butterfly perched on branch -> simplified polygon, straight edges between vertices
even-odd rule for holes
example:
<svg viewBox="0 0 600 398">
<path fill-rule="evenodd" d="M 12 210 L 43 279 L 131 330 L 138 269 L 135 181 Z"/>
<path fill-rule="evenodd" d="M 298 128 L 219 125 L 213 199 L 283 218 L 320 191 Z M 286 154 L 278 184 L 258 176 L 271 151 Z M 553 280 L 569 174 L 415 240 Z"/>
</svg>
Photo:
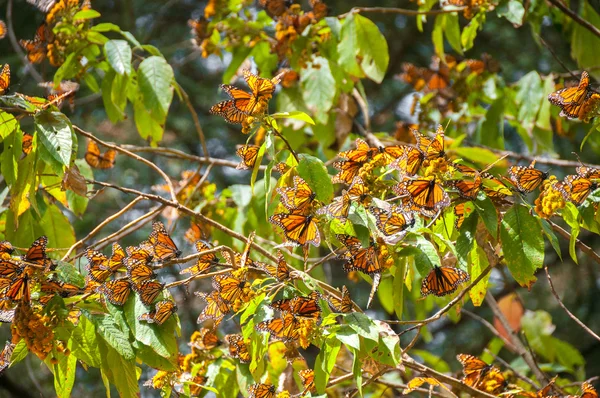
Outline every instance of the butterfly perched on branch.
<svg viewBox="0 0 600 398">
<path fill-rule="evenodd" d="M 561 107 L 560 116 L 572 119 L 577 118 L 586 122 L 590 117 L 595 115 L 600 104 L 600 93 L 593 90 L 590 86 L 590 80 L 588 72 L 584 71 L 581 76 L 578 86 L 565 88 L 549 94 L 548 99 L 552 104 Z"/>
</svg>

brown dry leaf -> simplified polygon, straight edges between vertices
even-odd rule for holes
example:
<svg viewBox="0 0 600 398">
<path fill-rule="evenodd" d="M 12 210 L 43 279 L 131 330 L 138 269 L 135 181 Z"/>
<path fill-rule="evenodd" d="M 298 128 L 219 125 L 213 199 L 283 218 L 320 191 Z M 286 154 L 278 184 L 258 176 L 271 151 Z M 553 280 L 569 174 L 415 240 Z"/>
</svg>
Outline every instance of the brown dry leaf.
<svg viewBox="0 0 600 398">
<path fill-rule="evenodd" d="M 512 330 L 518 332 L 521 328 L 521 320 L 524 314 L 525 309 L 515 293 L 511 293 L 498 300 L 498 305 L 501 311 L 507 320 Z M 501 336 L 507 339 L 509 338 L 509 334 L 498 319 L 495 316 L 493 322 L 494 326 Z"/>
<path fill-rule="evenodd" d="M 415 377 L 407 383 L 407 388 L 403 390 L 402 394 L 407 394 L 422 386 L 422 385 L 426 383 L 432 386 L 440 386 L 448 391 L 448 388 L 436 379 L 428 377 Z"/>
</svg>

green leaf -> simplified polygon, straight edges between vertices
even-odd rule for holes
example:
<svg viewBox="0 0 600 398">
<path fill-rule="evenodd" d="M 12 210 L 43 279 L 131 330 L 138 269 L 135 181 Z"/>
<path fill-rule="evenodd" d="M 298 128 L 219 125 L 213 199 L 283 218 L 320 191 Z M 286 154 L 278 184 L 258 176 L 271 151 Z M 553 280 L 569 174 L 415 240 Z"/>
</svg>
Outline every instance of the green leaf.
<svg viewBox="0 0 600 398">
<path fill-rule="evenodd" d="M 67 248 L 73 245 L 76 241 L 73 226 L 64 213 L 54 204 L 50 204 L 44 210 L 39 223 L 45 234 L 48 238 L 49 243 L 49 247 L 60 248 Z"/>
<path fill-rule="evenodd" d="M 576 245 L 577 239 L 581 229 L 579 221 L 579 212 L 576 206 L 572 203 L 568 202 L 565 207 L 562 211 L 562 215 L 564 220 L 571 228 L 570 238 L 569 245 L 569 253 L 574 262 L 578 264 Z"/>
<path fill-rule="evenodd" d="M 143 363 L 155 369 L 170 372 L 177 370 L 177 365 L 171 360 L 163 357 L 157 354 L 152 348 L 138 342 L 135 342 L 135 347 L 136 357 Z"/>
<path fill-rule="evenodd" d="M 77 357 L 74 355 L 65 355 L 61 353 L 55 356 L 59 363 L 53 364 L 50 361 L 50 356 L 46 360 L 46 364 L 48 365 L 54 376 L 54 385 L 57 397 L 61 398 L 70 396 L 75 380 L 75 374 L 77 363 Z"/>
<path fill-rule="evenodd" d="M 303 112 L 299 111 L 294 111 L 290 112 L 281 112 L 269 115 L 273 118 L 276 119 L 295 119 L 299 120 L 304 121 L 312 125 L 316 125 L 314 121 L 310 116 Z"/>
<path fill-rule="evenodd" d="M 456 242 L 456 246 L 458 261 L 461 266 L 466 268 L 469 263 L 468 257 L 476 243 L 475 236 L 479 218 L 477 212 L 473 212 L 467 216 L 460 228 L 460 234 Z"/>
<path fill-rule="evenodd" d="M 357 56 L 360 50 L 357 36 L 355 14 L 353 13 L 346 18 L 345 18 L 340 31 L 340 40 L 337 48 L 339 56 L 338 61 L 339 65 L 350 75 L 363 78 L 364 74 L 357 61 Z"/>
<path fill-rule="evenodd" d="M 0 110 L 0 138 L 3 140 L 11 134 L 15 132 L 18 124 L 16 118 L 12 115 L 4 111 Z"/>
<path fill-rule="evenodd" d="M 370 317 L 365 314 L 361 313 L 351 313 L 344 316 L 345 323 L 349 325 L 357 334 L 367 339 L 377 342 L 379 341 L 379 334 L 377 330 L 377 327 L 374 322 Z"/>
<path fill-rule="evenodd" d="M 126 360 L 132 360 L 135 358 L 135 354 L 131 345 L 129 342 L 127 334 L 117 328 L 114 318 L 108 314 L 91 314 L 84 310 L 82 310 L 87 318 L 94 324 L 99 335 L 122 357 Z"/>
<path fill-rule="evenodd" d="M 377 295 L 379 299 L 381 305 L 385 311 L 389 314 L 393 314 L 394 312 L 393 291 L 392 278 L 382 278 L 382 279 L 377 289 Z"/>
<path fill-rule="evenodd" d="M 331 179 L 322 161 L 319 159 L 313 156 L 305 154 L 299 154 L 299 159 L 300 161 L 297 167 L 297 170 L 299 174 L 307 183 L 315 193 L 317 199 L 323 202 L 328 203 L 333 199 L 333 184 L 331 183 Z"/>
<path fill-rule="evenodd" d="M 386 39 L 377 26 L 369 19 L 357 13 L 355 17 L 357 44 L 359 48 L 359 55 L 362 59 L 360 65 L 366 76 L 379 84 L 383 81 L 389 62 L 389 56 L 388 47 Z"/>
<path fill-rule="evenodd" d="M 485 252 L 482 247 L 475 245 L 470 254 L 471 265 L 470 272 L 471 281 L 479 277 L 489 264 L 489 262 Z M 486 293 L 491 272 L 488 272 L 476 285 L 471 288 L 469 295 L 474 306 L 478 307 L 483 303 Z"/>
<path fill-rule="evenodd" d="M 59 112 L 44 111 L 36 114 L 34 118 L 36 132 L 40 141 L 52 156 L 64 166 L 68 166 L 70 162 L 73 145 L 72 135 L 73 133 L 71 124 L 68 118 L 63 114 Z"/>
<path fill-rule="evenodd" d="M 133 103 L 134 109 L 134 120 L 140 137 L 146 140 L 150 139 L 153 142 L 157 142 L 161 140 L 163 135 L 163 127 L 159 122 L 154 119 L 152 112 L 147 109 L 144 105 L 143 100 L 140 95 Z"/>
<path fill-rule="evenodd" d="M 106 344 L 100 339 L 98 343 L 101 354 L 102 362 L 102 368 L 103 378 L 105 377 L 113 383 L 117 390 L 120 397 L 131 398 L 137 398 L 139 393 L 138 381 L 141 370 L 136 367 L 134 358 L 128 359 L 121 355 L 119 351 L 114 349 L 111 345 Z M 107 394 L 110 395 L 110 391 L 107 386 Z"/>
<path fill-rule="evenodd" d="M 532 126 L 534 121 L 535 120 L 542 103 L 545 99 L 541 77 L 537 71 L 531 71 L 520 79 L 518 83 L 518 91 L 515 98 L 516 102 L 519 106 L 518 120 L 526 125 L 522 127 Z"/>
<path fill-rule="evenodd" d="M 525 9 L 523 5 L 520 1 L 516 0 L 510 0 L 506 3 L 502 3 L 497 9 L 497 16 L 505 18 L 512 23 L 515 28 L 517 28 L 523 25 L 523 20 L 525 13 Z"/>
<path fill-rule="evenodd" d="M 536 219 L 525 206 L 519 205 L 515 205 L 505 213 L 501 223 L 500 234 L 504 255 L 508 268 L 512 275 L 519 284 L 523 286 L 529 286 L 537 279 L 534 275 L 535 271 L 543 266 L 544 254 L 544 241 L 542 236 L 542 232 Z"/>
<path fill-rule="evenodd" d="M 315 374 L 315 385 L 319 393 L 323 394 L 336 361 L 338 353 L 341 347 L 341 343 L 335 336 L 331 335 L 326 338 L 316 359 L 314 368 Z"/>
<path fill-rule="evenodd" d="M 55 270 L 59 279 L 60 280 L 66 283 L 73 284 L 79 287 L 85 287 L 85 279 L 81 273 L 77 269 L 73 264 L 58 260 L 57 261 L 57 265 Z M 57 247 L 62 247 L 61 245 Z"/>
<path fill-rule="evenodd" d="M 589 50 L 595 48 L 599 48 L 600 44 L 600 39 L 595 34 L 591 32 L 585 27 L 576 23 L 572 25 L 573 32 L 571 42 L 571 57 L 576 60 L 580 68 L 588 69 L 594 66 L 600 64 L 600 52 Z M 580 17 L 595 26 L 600 28 L 600 15 L 594 9 L 588 1 L 580 3 L 582 4 Z M 597 70 L 591 69 L 590 73 L 594 78 L 598 79 L 600 75 Z"/>
<path fill-rule="evenodd" d="M 302 95 L 306 105 L 314 114 L 317 120 L 322 123 L 326 123 L 328 119 L 329 113 L 336 95 L 337 88 L 336 83 L 331 71 L 328 60 L 323 57 L 315 57 L 312 63 L 312 67 L 304 70 L 301 76 Z"/>
<path fill-rule="evenodd" d="M 150 324 L 146 322 L 139 321 L 138 317 L 150 311 L 142 302 L 136 293 L 134 297 L 129 299 L 123 307 L 127 323 L 135 339 L 144 344 L 150 347 L 159 355 L 165 358 L 175 358 L 178 352 L 177 343 L 175 336 L 175 329 L 177 325 L 176 315 L 171 316 L 163 325 Z"/>
<path fill-rule="evenodd" d="M 422 235 L 418 235 L 415 247 L 419 250 L 414 255 L 418 273 L 423 277 L 427 276 L 431 270 L 435 267 L 441 266 L 439 255 L 435 247 L 429 240 L 425 239 Z"/>
<path fill-rule="evenodd" d="M 100 17 L 101 15 L 98 11 L 90 9 L 86 10 L 82 10 L 77 12 L 73 17 L 74 20 L 88 20 Z"/>
<path fill-rule="evenodd" d="M 116 73 L 112 69 L 107 72 L 102 80 L 101 86 L 103 103 L 107 115 L 112 123 L 116 123 L 125 119 L 125 115 L 122 111 L 114 102 L 112 96 L 113 89 L 112 89 L 114 80 L 115 80 Z"/>
<path fill-rule="evenodd" d="M 72 351 L 76 358 L 85 362 L 88 366 L 99 367 L 101 366 L 101 362 L 100 353 L 98 349 L 97 342 L 96 331 L 94 325 L 85 316 L 81 316 L 77 325 L 73 330 L 71 334 L 72 344 Z"/>
<path fill-rule="evenodd" d="M 432 31 L 432 40 L 434 47 L 436 55 L 442 59 L 445 59 L 444 50 L 444 38 L 443 40 L 444 28 L 445 14 L 441 14 L 436 16 L 433 30 Z"/>
<path fill-rule="evenodd" d="M 472 48 L 478 31 L 482 28 L 483 24 L 485 21 L 485 13 L 481 12 L 471 19 L 469 23 L 463 30 L 461 36 L 461 42 L 464 52 Z"/>
<path fill-rule="evenodd" d="M 353 349 L 360 350 L 360 338 L 358 334 L 348 325 L 342 325 L 339 330 L 335 333 L 335 337 L 348 347 L 355 348 Z"/>
<path fill-rule="evenodd" d="M 100 23 L 96 25 L 94 25 L 91 29 L 92 31 L 101 32 L 111 32 L 109 31 L 116 32 L 121 32 L 121 28 L 117 25 L 112 23 Z"/>
<path fill-rule="evenodd" d="M 117 74 L 123 75 L 124 74 L 131 74 L 131 69 L 132 51 L 127 41 L 123 40 L 110 40 L 104 44 L 104 51 L 108 61 Z"/>
<path fill-rule="evenodd" d="M 393 279 L 393 297 L 394 309 L 397 319 L 403 319 L 404 299 L 404 283 L 408 262 L 407 257 L 401 257 L 396 263 L 396 267 Z"/>
<path fill-rule="evenodd" d="M 483 221 L 486 228 L 490 233 L 494 239 L 497 239 L 498 229 L 498 218 L 496 208 L 489 198 L 487 196 L 483 196 L 483 199 L 479 199 L 473 202 L 475 209 Z"/>
<path fill-rule="evenodd" d="M 163 57 L 152 56 L 142 61 L 138 68 L 138 78 L 139 90 L 142 95 L 145 107 L 151 111 L 157 121 L 163 124 L 166 118 L 173 96 L 173 91 L 172 82 L 174 78 L 173 70 Z"/>
<path fill-rule="evenodd" d="M 539 221 L 541 225 L 542 229 L 542 230 L 550 243 L 558 255 L 562 262 L 562 256 L 559 242 L 557 237 L 547 220 L 540 218 L 539 217 Z"/>
<path fill-rule="evenodd" d="M 22 153 L 22 133 L 19 129 L 15 129 L 15 131 L 4 138 L 4 149 L 0 154 L 0 168 L 2 176 L 5 178 L 6 184 L 12 185 L 17 181 L 18 175 L 18 161 Z"/>
<path fill-rule="evenodd" d="M 445 14 L 446 18 L 445 17 L 444 33 L 447 40 L 451 47 L 458 53 L 462 55 L 461 35 L 458 14 L 453 13 L 451 14 Z"/>
</svg>

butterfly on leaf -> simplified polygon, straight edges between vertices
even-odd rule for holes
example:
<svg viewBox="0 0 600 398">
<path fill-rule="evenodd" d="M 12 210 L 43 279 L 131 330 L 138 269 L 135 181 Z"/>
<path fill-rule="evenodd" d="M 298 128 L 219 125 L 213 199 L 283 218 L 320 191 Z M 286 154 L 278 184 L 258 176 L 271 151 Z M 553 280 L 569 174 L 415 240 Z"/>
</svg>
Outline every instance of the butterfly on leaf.
<svg viewBox="0 0 600 398">
<path fill-rule="evenodd" d="M 2 69 L 0 73 L 0 95 L 4 95 L 8 93 L 10 84 L 10 76 L 11 78 L 10 68 L 9 64 L 5 64 Z"/>
<path fill-rule="evenodd" d="M 321 240 L 317 222 L 313 215 L 305 215 L 298 212 L 293 212 L 291 213 L 280 213 L 272 215 L 269 220 L 272 224 L 276 225 L 282 229 L 287 244 L 295 246 L 304 246 L 310 243 L 314 246 L 319 247 Z"/>
<path fill-rule="evenodd" d="M 483 181 L 479 175 L 476 175 L 472 178 L 465 178 L 457 180 L 453 180 L 450 182 L 450 186 L 455 189 L 460 197 L 469 200 L 477 199 L 476 198 L 479 192 L 482 187 Z"/>
<path fill-rule="evenodd" d="M 212 253 L 203 254 L 203 252 L 210 250 L 210 248 L 207 244 L 200 240 L 197 240 L 195 244 L 197 251 L 200 255 L 197 260 L 196 264 L 190 267 L 183 269 L 179 274 L 186 274 L 190 273 L 196 275 L 204 272 L 213 266 L 219 264 L 219 259 L 214 252 Z"/>
<path fill-rule="evenodd" d="M 349 291 L 345 285 L 341 288 L 341 298 L 336 297 L 336 296 L 329 294 L 324 297 L 327 302 L 332 310 L 337 313 L 349 313 L 354 311 L 353 303 L 350 297 Z"/>
<path fill-rule="evenodd" d="M 510 180 L 515 186 L 518 191 L 523 194 L 530 193 L 540 186 L 544 180 L 546 180 L 549 176 L 549 172 L 544 172 L 534 168 L 535 160 L 528 166 L 511 166 L 508 171 Z"/>
<path fill-rule="evenodd" d="M 42 24 L 37 28 L 36 33 L 33 40 L 19 40 L 19 44 L 24 48 L 27 54 L 28 61 L 34 64 L 38 64 L 42 62 L 46 57 L 47 53 L 47 44 L 50 40 L 49 39 L 52 34 L 51 30 L 46 24 Z"/>
<path fill-rule="evenodd" d="M 82 289 L 75 285 L 58 280 L 54 279 L 48 279 L 41 282 L 40 287 L 40 291 L 47 294 L 57 294 L 63 297 L 71 297 L 83 293 Z"/>
<path fill-rule="evenodd" d="M 276 390 L 274 385 L 268 384 L 256 383 L 258 384 L 253 384 L 248 387 L 249 398 L 276 398 Z"/>
<path fill-rule="evenodd" d="M 133 284 L 133 289 L 138 295 L 143 304 L 149 306 L 153 304 L 156 299 L 160 295 L 163 290 L 165 285 L 157 280 L 152 279 L 150 280 L 146 280 L 142 282 L 137 284 Z"/>
<path fill-rule="evenodd" d="M 467 354 L 460 354 L 456 356 L 463 367 L 463 373 L 465 376 L 462 380 L 465 384 L 479 390 L 495 395 L 501 392 L 507 384 L 504 377 L 498 368 L 492 365 L 489 365 L 475 356 Z"/>
<path fill-rule="evenodd" d="M 287 299 L 283 299 L 272 302 L 269 307 L 283 312 L 290 313 L 298 317 L 310 318 L 316 320 L 320 319 L 321 313 L 321 308 L 318 302 L 321 294 L 314 292 L 307 297 L 299 296 Z"/>
<path fill-rule="evenodd" d="M 303 395 L 309 392 L 314 393 L 316 392 L 316 387 L 314 383 L 314 370 L 312 369 L 303 369 L 298 372 L 303 384 L 303 392 L 300 394 Z"/>
<path fill-rule="evenodd" d="M 455 217 L 455 226 L 459 231 L 463 222 L 466 217 L 474 211 L 474 207 L 472 202 L 463 202 L 455 205 L 453 210 Z"/>
<path fill-rule="evenodd" d="M 261 322 L 254 327 L 259 331 L 269 332 L 273 338 L 286 342 L 294 341 L 298 340 L 300 336 L 301 326 L 299 319 L 290 313 L 282 313 L 281 317 Z"/>
<path fill-rule="evenodd" d="M 236 169 L 241 170 L 249 170 L 253 169 L 256 163 L 258 156 L 260 146 L 256 145 L 251 145 L 239 145 L 236 151 L 236 155 L 241 158 L 241 162 L 236 166 Z"/>
<path fill-rule="evenodd" d="M 177 247 L 173 240 L 170 236 L 164 225 L 161 221 L 154 221 L 152 225 L 153 230 L 148 239 L 149 243 L 153 246 L 155 259 L 164 262 L 179 257 L 182 252 Z"/>
<path fill-rule="evenodd" d="M 425 160 L 431 160 L 444 157 L 445 156 L 444 137 L 444 129 L 440 124 L 437 128 L 436 134 L 433 139 L 428 138 L 422 134 L 417 130 L 411 130 L 415 138 L 417 144 L 417 148 L 423 153 Z"/>
<path fill-rule="evenodd" d="M 598 184 L 592 181 L 591 179 L 577 175 L 569 175 L 565 177 L 561 188 L 559 189 L 563 195 L 565 199 L 571 202 L 577 206 L 581 205 L 585 200 L 589 194 L 598 188 Z"/>
<path fill-rule="evenodd" d="M 456 291 L 459 285 L 470 280 L 469 274 L 462 270 L 451 266 L 435 266 L 423 280 L 421 287 L 421 295 L 426 296 L 430 294 L 440 297 L 450 294 Z"/>
<path fill-rule="evenodd" d="M 279 193 L 281 197 L 281 202 L 284 206 L 284 207 L 290 211 L 294 211 L 303 212 L 309 208 L 316 196 L 316 195 L 305 180 L 298 176 L 294 176 L 293 182 L 295 186 L 291 187 L 281 187 L 277 188 L 277 193 Z"/>
<path fill-rule="evenodd" d="M 224 337 L 229 346 L 229 353 L 232 358 L 237 358 L 243 363 L 249 363 L 251 360 L 251 356 L 247 346 L 242 335 L 238 334 L 231 334 Z"/>
<path fill-rule="evenodd" d="M 132 290 L 132 285 L 128 278 L 123 278 L 105 282 L 96 289 L 97 292 L 105 295 L 107 299 L 110 303 L 114 305 L 121 306 L 125 304 Z"/>
<path fill-rule="evenodd" d="M 560 116 L 571 119 L 578 118 L 582 120 L 586 119 L 588 113 L 594 109 L 600 100 L 600 94 L 594 91 L 590 86 L 590 80 L 588 72 L 584 71 L 582 75 L 578 86 L 565 88 L 549 94 L 548 99 L 552 104 L 561 107 Z"/>
<path fill-rule="evenodd" d="M 197 322 L 199 324 L 205 321 L 209 320 L 213 320 L 215 323 L 215 327 L 218 325 L 224 316 L 231 311 L 229 304 L 225 303 L 217 291 L 214 291 L 209 294 L 197 292 L 195 294 L 207 303 L 207 304 L 199 316 Z"/>
<path fill-rule="evenodd" d="M 217 335 L 213 329 L 207 328 L 202 328 L 198 331 L 193 333 L 189 345 L 194 348 L 202 350 L 210 350 L 216 347 L 221 343 Z"/>
<path fill-rule="evenodd" d="M 226 274 L 215 275 L 212 280 L 213 288 L 218 292 L 220 297 L 225 303 L 230 304 L 240 301 L 245 302 L 250 300 L 251 289 L 250 288 L 251 284 L 247 280 L 234 277 L 232 273 L 224 273 Z"/>
<path fill-rule="evenodd" d="M 104 154 L 101 153 L 98 145 L 95 140 L 90 140 L 88 143 L 87 149 L 84 157 L 86 161 L 92 168 L 103 169 L 109 169 L 115 166 L 115 162 L 116 154 L 117 154 L 116 150 L 112 149 L 107 150 Z"/>
<path fill-rule="evenodd" d="M 413 213 L 409 212 L 405 212 L 400 208 L 396 206 L 392 206 L 390 210 L 386 210 L 372 206 L 367 209 L 375 217 L 377 229 L 385 236 L 390 236 L 398 234 L 415 225 L 415 219 Z"/>
<path fill-rule="evenodd" d="M 144 321 L 150 323 L 154 323 L 160 326 L 176 312 L 178 308 L 174 301 L 169 299 L 165 299 L 156 303 L 153 311 L 140 315 L 138 318 L 139 321 Z"/>
<path fill-rule="evenodd" d="M 396 185 L 392 188 L 395 193 L 403 197 L 411 210 L 419 211 L 424 217 L 433 217 L 441 210 L 450 205 L 450 198 L 448 194 L 441 185 L 436 182 L 435 178 L 431 179 L 425 178 L 416 178 L 418 179 L 404 181 Z"/>
<path fill-rule="evenodd" d="M 21 256 L 22 260 L 25 262 L 34 264 L 45 267 L 46 269 L 50 269 L 53 267 L 53 263 L 46 255 L 46 247 L 48 240 L 46 236 L 42 236 L 35 241 L 33 243 L 25 254 Z"/>
</svg>

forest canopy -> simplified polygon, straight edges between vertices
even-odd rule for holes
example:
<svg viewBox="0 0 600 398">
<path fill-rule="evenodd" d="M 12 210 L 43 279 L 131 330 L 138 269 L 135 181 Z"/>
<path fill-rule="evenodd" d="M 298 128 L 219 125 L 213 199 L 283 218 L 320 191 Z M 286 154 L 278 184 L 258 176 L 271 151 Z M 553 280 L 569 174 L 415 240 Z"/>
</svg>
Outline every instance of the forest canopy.
<svg viewBox="0 0 600 398">
<path fill-rule="evenodd" d="M 600 370 L 599 266 L 600 202 L 600 89 L 600 8 L 592 1 L 445 0 L 435 1 L 244 0 L 103 2 L 96 0 L 6 0 L 0 24 L 0 337 L 7 341 L 0 354 L 0 396 L 200 396 L 278 398 L 313 396 L 560 397 L 596 398 Z"/>
</svg>

